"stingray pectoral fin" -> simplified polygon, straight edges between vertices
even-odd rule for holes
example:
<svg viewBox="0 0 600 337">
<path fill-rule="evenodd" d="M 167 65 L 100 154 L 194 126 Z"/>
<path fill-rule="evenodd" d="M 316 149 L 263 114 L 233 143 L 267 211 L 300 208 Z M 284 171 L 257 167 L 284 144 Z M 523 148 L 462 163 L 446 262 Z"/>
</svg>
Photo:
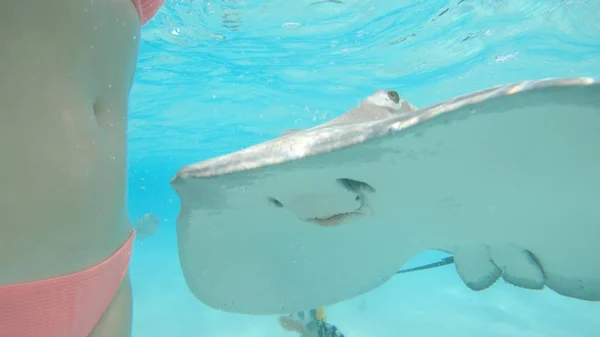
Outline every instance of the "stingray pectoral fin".
<svg viewBox="0 0 600 337">
<path fill-rule="evenodd" d="M 561 295 L 588 301 L 600 301 L 600 279 L 588 278 L 581 278 L 571 275 L 561 275 L 550 272 L 545 274 L 546 276 L 546 285 L 553 290 Z"/>
<path fill-rule="evenodd" d="M 491 258 L 488 246 L 482 245 L 464 246 L 459 247 L 454 250 L 454 260 L 458 275 L 469 288 L 475 291 L 483 290 L 494 284 L 502 274 L 501 269 L 496 266 Z"/>
<path fill-rule="evenodd" d="M 302 129 L 287 129 L 282 132 L 279 137 L 281 137 L 289 135 L 302 131 Z"/>
<path fill-rule="evenodd" d="M 541 247 L 536 247 L 532 252 L 537 262 L 543 270 L 546 286 L 556 292 L 562 295 L 583 300 L 592 301 L 600 301 L 600 261 L 598 258 L 598 245 L 597 238 L 600 237 L 600 227 L 594 226 L 594 232 L 590 235 L 589 231 L 585 236 L 574 233 L 572 238 L 565 238 L 562 242 L 567 246 L 567 250 L 557 250 L 555 246 Z"/>
<path fill-rule="evenodd" d="M 494 263 L 503 271 L 502 277 L 506 282 L 519 287 L 535 290 L 539 290 L 544 288 L 544 276 L 542 270 L 535 260 L 533 256 L 529 251 L 513 245 L 494 245 L 489 248 Z"/>
</svg>

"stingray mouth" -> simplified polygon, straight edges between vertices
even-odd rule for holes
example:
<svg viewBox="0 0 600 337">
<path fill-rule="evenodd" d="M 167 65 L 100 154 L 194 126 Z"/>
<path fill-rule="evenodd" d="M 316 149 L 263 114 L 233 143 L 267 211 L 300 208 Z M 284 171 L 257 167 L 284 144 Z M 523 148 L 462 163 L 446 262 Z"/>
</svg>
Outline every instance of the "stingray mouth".
<svg viewBox="0 0 600 337">
<path fill-rule="evenodd" d="M 346 223 L 351 220 L 361 218 L 373 212 L 367 202 L 366 193 L 375 193 L 375 189 L 367 183 L 356 180 L 345 178 L 340 178 L 335 180 L 346 190 L 354 194 L 354 200 L 359 202 L 359 207 L 352 211 L 337 213 L 323 217 L 298 217 L 299 220 L 316 224 L 323 227 L 331 227 L 340 225 Z M 270 204 L 278 208 L 284 208 L 284 204 L 275 198 L 269 196 L 268 200 Z"/>
</svg>

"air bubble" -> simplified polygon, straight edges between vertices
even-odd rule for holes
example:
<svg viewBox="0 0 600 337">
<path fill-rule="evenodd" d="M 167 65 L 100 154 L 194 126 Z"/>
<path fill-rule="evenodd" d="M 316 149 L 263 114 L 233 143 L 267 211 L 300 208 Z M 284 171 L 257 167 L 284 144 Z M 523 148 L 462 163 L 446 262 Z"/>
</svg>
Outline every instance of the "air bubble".
<svg viewBox="0 0 600 337">
<path fill-rule="evenodd" d="M 283 24 L 282 25 L 281 27 L 289 30 L 293 30 L 297 29 L 301 27 L 301 24 L 297 22 L 287 22 Z"/>
</svg>

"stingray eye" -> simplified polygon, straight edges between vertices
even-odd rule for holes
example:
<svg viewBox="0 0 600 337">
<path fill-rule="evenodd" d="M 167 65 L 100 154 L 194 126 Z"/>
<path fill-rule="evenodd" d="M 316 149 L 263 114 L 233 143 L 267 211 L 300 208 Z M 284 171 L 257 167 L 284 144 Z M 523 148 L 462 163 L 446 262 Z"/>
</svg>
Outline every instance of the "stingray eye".
<svg viewBox="0 0 600 337">
<path fill-rule="evenodd" d="M 393 101 L 396 103 L 399 103 L 399 94 L 395 91 L 388 91 L 388 97 Z"/>
</svg>

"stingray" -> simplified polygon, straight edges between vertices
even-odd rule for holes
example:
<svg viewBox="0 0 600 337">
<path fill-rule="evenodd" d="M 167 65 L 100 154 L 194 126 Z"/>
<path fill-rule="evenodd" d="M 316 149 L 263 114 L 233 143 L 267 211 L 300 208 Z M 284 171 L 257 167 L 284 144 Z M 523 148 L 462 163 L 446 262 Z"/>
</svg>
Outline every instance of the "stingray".
<svg viewBox="0 0 600 337">
<path fill-rule="evenodd" d="M 499 279 L 524 289 L 538 290 L 547 287 L 566 297 L 590 301 L 600 301 L 600 81 L 588 78 L 532 80 L 495 87 L 458 97 L 420 109 L 374 108 L 374 115 L 365 101 L 338 119 L 310 129 L 298 130 L 245 149 L 180 168 L 171 183 L 182 201 L 177 223 L 179 255 L 184 278 L 193 295 L 206 305 L 224 311 L 249 314 L 285 314 L 339 303 L 377 288 L 393 277 L 410 258 L 426 250 L 440 250 L 451 255 L 458 275 L 467 287 L 478 292 L 491 286 Z M 384 92 L 394 102 L 392 91 L 375 93 L 381 98 Z"/>
</svg>

